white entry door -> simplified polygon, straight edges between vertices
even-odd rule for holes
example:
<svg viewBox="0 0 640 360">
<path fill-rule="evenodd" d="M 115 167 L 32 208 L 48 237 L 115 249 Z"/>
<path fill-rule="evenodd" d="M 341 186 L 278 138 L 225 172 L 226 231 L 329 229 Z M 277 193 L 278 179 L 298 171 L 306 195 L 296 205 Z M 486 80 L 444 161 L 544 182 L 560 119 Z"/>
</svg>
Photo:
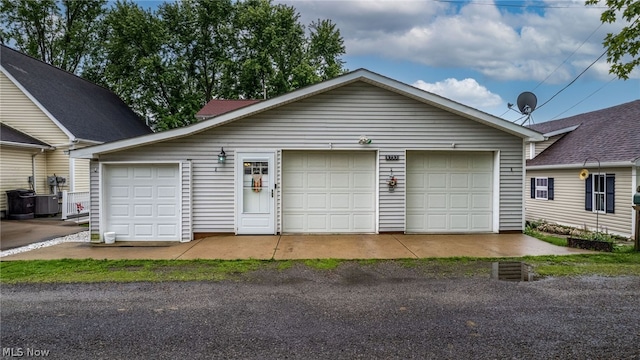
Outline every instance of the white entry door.
<svg viewBox="0 0 640 360">
<path fill-rule="evenodd" d="M 237 203 L 236 208 L 236 234 L 275 234 L 275 178 L 274 153 L 259 153 L 249 152 L 245 153 L 239 152 L 236 157 L 236 169 L 237 173 L 236 192 Z"/>
</svg>

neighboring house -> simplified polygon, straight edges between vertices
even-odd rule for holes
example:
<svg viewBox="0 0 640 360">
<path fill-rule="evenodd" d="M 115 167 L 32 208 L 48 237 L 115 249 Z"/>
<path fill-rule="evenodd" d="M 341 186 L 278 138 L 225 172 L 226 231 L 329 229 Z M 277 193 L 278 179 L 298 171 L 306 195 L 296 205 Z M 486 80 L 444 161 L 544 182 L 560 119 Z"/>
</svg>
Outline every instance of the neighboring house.
<svg viewBox="0 0 640 360">
<path fill-rule="evenodd" d="M 91 208 L 90 229 L 93 239 L 103 238 L 105 232 L 116 232 L 116 240 L 150 240 L 187 241 L 217 233 L 254 234 L 303 233 L 478 233 L 523 232 L 524 142 L 544 140 L 537 132 L 363 69 L 268 100 L 264 100 L 186 127 L 136 138 L 75 150 L 71 157 L 91 160 Z"/>
<path fill-rule="evenodd" d="M 258 102 L 261 100 L 243 100 L 245 99 L 237 100 L 211 99 L 195 116 L 197 120 L 203 120 L 217 116 Z"/>
<path fill-rule="evenodd" d="M 640 99 L 628 103 L 559 120 L 532 125 L 531 128 L 544 134 L 546 141 L 531 144 L 527 149 L 526 220 L 545 220 L 549 222 L 581 228 L 595 230 L 597 220 L 599 230 L 628 237 L 632 236 L 635 215 L 632 206 L 632 198 L 640 180 Z M 582 168 L 589 170 L 589 175 L 582 181 L 579 176 Z"/>
<path fill-rule="evenodd" d="M 40 194 L 47 194 L 56 190 L 89 191 L 89 161 L 81 159 L 70 159 L 68 150 L 151 133 L 151 131 L 137 115 L 113 93 L 72 74 L 35 59 L 0 44 L 0 122 L 2 126 L 1 156 L 0 209 L 4 217 L 7 209 L 5 191 L 16 189 L 31 189 Z M 46 177 L 55 175 L 66 179 L 64 186 L 50 187 Z"/>
</svg>

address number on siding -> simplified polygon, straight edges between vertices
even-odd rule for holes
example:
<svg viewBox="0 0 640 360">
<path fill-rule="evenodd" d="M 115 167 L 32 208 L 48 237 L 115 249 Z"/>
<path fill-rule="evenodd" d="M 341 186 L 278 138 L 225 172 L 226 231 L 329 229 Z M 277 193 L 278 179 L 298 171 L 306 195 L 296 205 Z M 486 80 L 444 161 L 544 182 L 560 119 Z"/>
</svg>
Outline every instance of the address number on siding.
<svg viewBox="0 0 640 360">
<path fill-rule="evenodd" d="M 385 155 L 385 160 L 390 161 L 398 161 L 399 159 L 399 155 Z"/>
</svg>

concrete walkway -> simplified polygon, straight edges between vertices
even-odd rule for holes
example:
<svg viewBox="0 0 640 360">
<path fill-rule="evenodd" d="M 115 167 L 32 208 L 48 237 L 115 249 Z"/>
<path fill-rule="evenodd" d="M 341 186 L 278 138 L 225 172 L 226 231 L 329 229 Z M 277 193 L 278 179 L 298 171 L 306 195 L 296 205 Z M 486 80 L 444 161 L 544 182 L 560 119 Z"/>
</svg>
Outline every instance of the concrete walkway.
<svg viewBox="0 0 640 360">
<path fill-rule="evenodd" d="M 116 243 L 112 245 L 96 245 L 88 243 L 66 243 L 3 257 L 2 261 L 14 260 L 59 259 L 67 258 L 82 259 L 86 258 L 99 259 L 218 259 L 226 260 L 247 259 L 275 260 L 331 258 L 340 259 L 387 259 L 449 257 L 520 257 L 530 255 L 567 255 L 593 252 L 584 250 L 556 246 L 523 234 L 424 235 L 384 234 L 382 235 L 320 235 L 244 236 L 222 235 L 196 240 L 186 243 L 162 243 L 156 242 Z"/>
</svg>

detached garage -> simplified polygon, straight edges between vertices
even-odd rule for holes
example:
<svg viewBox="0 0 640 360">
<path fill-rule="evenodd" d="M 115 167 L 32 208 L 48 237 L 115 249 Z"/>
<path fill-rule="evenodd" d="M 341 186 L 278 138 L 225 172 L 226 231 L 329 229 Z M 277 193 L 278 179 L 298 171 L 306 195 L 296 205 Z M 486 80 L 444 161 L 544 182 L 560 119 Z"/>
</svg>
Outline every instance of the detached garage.
<svg viewBox="0 0 640 360">
<path fill-rule="evenodd" d="M 393 232 L 412 233 L 477 233 L 522 232 L 524 228 L 523 199 L 524 142 L 544 140 L 537 132 L 366 70 L 357 71 L 268 100 L 244 103 L 244 107 L 205 119 L 191 126 L 72 151 L 72 157 L 91 159 L 91 207 L 90 230 L 94 239 L 102 239 L 105 232 L 116 232 L 117 240 L 153 240 L 186 241 L 219 233 L 248 234 L 363 234 Z"/>
</svg>

